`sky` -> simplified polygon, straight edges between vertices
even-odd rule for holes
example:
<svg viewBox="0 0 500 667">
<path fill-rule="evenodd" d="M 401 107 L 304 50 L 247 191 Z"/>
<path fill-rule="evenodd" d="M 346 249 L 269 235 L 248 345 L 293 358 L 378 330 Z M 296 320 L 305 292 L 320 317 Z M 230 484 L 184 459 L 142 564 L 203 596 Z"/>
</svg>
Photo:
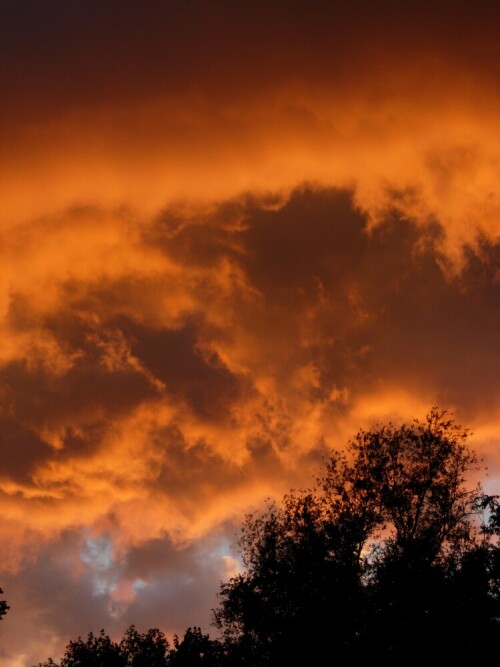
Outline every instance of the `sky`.
<svg viewBox="0 0 500 667">
<path fill-rule="evenodd" d="M 309 487 L 331 451 L 340 448 L 362 427 L 422 419 L 435 404 L 471 430 L 470 444 L 489 467 L 482 477 L 488 491 L 498 490 L 500 474 L 500 76 L 500 4 L 495 0 L 418 2 L 165 0 L 1 0 L 0 41 L 1 138 L 0 195 L 0 585 L 11 608 L 0 624 L 0 662 L 5 667 L 28 667 L 51 656 L 59 659 L 69 639 L 103 628 L 118 639 L 132 622 L 141 630 L 158 626 L 170 636 L 196 624 L 208 631 L 220 584 L 238 571 L 237 535 L 244 515 L 292 488 Z"/>
</svg>

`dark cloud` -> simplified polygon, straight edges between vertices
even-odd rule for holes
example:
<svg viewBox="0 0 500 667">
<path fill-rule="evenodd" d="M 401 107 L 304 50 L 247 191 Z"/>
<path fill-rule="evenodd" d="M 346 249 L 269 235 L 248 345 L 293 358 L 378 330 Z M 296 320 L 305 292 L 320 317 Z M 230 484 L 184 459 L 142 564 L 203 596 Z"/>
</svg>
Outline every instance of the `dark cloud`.
<svg viewBox="0 0 500 667">
<path fill-rule="evenodd" d="M 17 481 L 27 481 L 34 467 L 48 456 L 48 445 L 42 441 L 37 434 L 8 414 L 2 414 L 0 418 L 0 443 L 2 454 L 0 465 L 0 477 L 11 478 Z"/>
<path fill-rule="evenodd" d="M 48 5 L 35 0 L 21 3 L 5 0 L 2 4 L 2 33 L 3 61 L 2 89 L 7 91 L 7 113 L 21 113 L 24 118 L 49 112 L 56 115 L 66 108 L 95 102 L 143 100 L 145 96 L 202 91 L 214 100 L 237 94 L 247 95 L 293 81 L 351 86 L 353 76 L 366 80 L 390 66 L 412 68 L 416 58 L 428 57 L 428 62 L 438 69 L 443 61 L 476 66 L 497 73 L 498 49 L 495 27 L 499 21 L 498 4 L 492 0 L 477 2 L 401 3 L 390 0 L 374 3 L 321 0 L 309 5 L 299 2 L 245 2 L 236 4 L 227 0 L 207 3 L 197 0 L 160 2 L 156 0 L 138 3 L 134 0 L 92 1 L 67 3 L 57 0 Z"/>
<path fill-rule="evenodd" d="M 496 358 L 497 354 L 496 330 L 500 323 L 495 305 L 500 297 L 500 286 L 497 278 L 499 263 L 498 245 L 485 241 L 479 252 L 470 248 L 466 250 L 467 259 L 461 276 L 450 277 L 444 270 L 439 255 L 429 250 L 408 255 L 393 276 L 393 288 L 375 296 L 382 315 L 380 325 L 373 330 L 377 343 L 375 373 L 382 378 L 384 374 L 397 378 L 398 383 L 414 383 L 416 391 L 433 392 L 438 402 L 456 406 L 469 418 L 475 413 L 492 410 L 497 402 L 499 389 Z"/>
<path fill-rule="evenodd" d="M 227 524 L 208 538 L 198 541 L 183 549 L 176 549 L 166 540 L 154 540 L 130 551 L 126 557 L 125 568 L 127 576 L 148 582 L 148 589 L 142 588 L 127 611 L 128 618 L 140 618 L 142 624 L 152 626 L 162 617 L 166 631 L 182 633 L 188 626 L 196 624 L 202 626 L 213 635 L 211 609 L 216 606 L 219 584 L 228 576 L 228 559 L 234 559 L 238 554 L 230 545 L 235 542 L 236 529 L 235 525 Z M 229 568 L 236 566 L 229 560 Z M 194 619 L 193 609 L 198 610 Z"/>
<path fill-rule="evenodd" d="M 0 380 L 4 392 L 9 397 L 11 413 L 18 422 L 39 431 L 68 426 L 78 431 L 80 427 L 90 427 L 88 437 L 92 432 L 92 427 L 97 425 L 104 417 L 114 417 L 125 414 L 134 406 L 146 399 L 157 394 L 157 390 L 145 376 L 132 368 L 116 369 L 108 369 L 99 357 L 90 353 L 79 357 L 72 367 L 59 376 L 55 376 L 49 369 L 41 367 L 33 368 L 22 362 L 12 362 L 1 369 Z"/>
<path fill-rule="evenodd" d="M 498 448 L 500 281 L 498 134 L 500 4 L 496 0 L 421 2 L 212 0 L 0 0 L 0 45 L 4 163 L 0 239 L 0 537 L 4 546 L 0 584 L 12 609 L 0 625 L 0 663 L 13 667 L 59 656 L 69 639 L 103 627 L 119 638 L 129 623 L 181 633 L 187 625 L 208 625 L 218 586 L 234 569 L 234 524 L 267 497 L 310 484 L 328 450 L 376 420 L 421 418 L 433 403 L 456 410 L 457 418 L 478 433 L 479 450 L 491 458 L 488 492 L 496 493 Z"/>
<path fill-rule="evenodd" d="M 388 211 L 382 224 L 368 232 L 367 218 L 354 205 L 351 191 L 306 188 L 295 191 L 283 206 L 268 207 L 250 199 L 226 205 L 202 221 L 163 216 L 154 227 L 153 237 L 168 254 L 180 262 L 216 266 L 224 256 L 242 267 L 249 283 L 262 297 L 249 305 L 235 304 L 235 318 L 238 326 L 254 339 L 261 356 L 283 379 L 300 364 L 315 363 L 323 386 L 318 395 L 327 395 L 333 387 L 348 385 L 353 392 L 372 390 L 383 381 L 411 386 L 444 402 L 463 407 L 497 399 L 496 366 L 489 361 L 495 357 L 496 303 L 498 299 L 498 247 L 484 237 L 478 247 L 465 246 L 465 264 L 460 274 L 451 275 L 439 246 L 445 232 L 438 221 L 424 226 Z M 160 334 L 166 338 L 188 341 L 183 331 Z M 307 325 L 311 333 L 310 341 L 304 330 Z M 187 344 L 196 349 L 194 340 Z M 430 377 L 426 369 L 434 369 Z"/>
<path fill-rule="evenodd" d="M 39 438 L 43 431 L 62 429 L 68 453 L 85 452 L 102 437 L 107 424 L 134 411 L 139 405 L 163 396 L 172 404 L 182 405 L 200 422 L 234 428 L 235 410 L 259 397 L 258 378 L 263 371 L 283 383 L 285 397 L 301 391 L 294 378 L 301 368 L 313 368 L 317 380 L 304 390 L 309 400 L 327 405 L 333 392 L 346 389 L 352 403 L 359 394 L 374 391 L 384 382 L 409 387 L 446 403 L 479 409 L 482 403 L 494 405 L 498 391 L 496 348 L 499 247 L 484 237 L 476 248 L 467 247 L 462 273 L 451 275 L 438 245 L 443 231 L 437 221 L 425 228 L 390 211 L 381 225 L 368 231 L 368 218 L 355 207 L 352 191 L 302 187 L 281 205 L 249 198 L 226 203 L 197 219 L 167 212 L 155 221 L 145 241 L 154 245 L 190 277 L 183 288 L 190 297 L 185 315 L 175 326 L 162 324 L 158 303 L 169 294 L 169 279 L 160 274 L 154 279 L 105 279 L 100 285 L 69 282 L 63 286 L 64 306 L 41 316 L 28 299 L 13 293 L 8 323 L 17 332 L 49 335 L 70 362 L 59 372 L 41 359 L 15 360 L 4 365 L 0 374 L 4 396 L 5 444 L 10 447 L 12 471 L 29 470 L 35 460 L 52 454 Z M 251 298 L 221 300 L 220 288 L 215 281 L 224 260 L 240 272 Z M 15 438 L 23 440 L 15 457 Z M 231 364 L 247 371 L 230 370 Z"/>
<path fill-rule="evenodd" d="M 204 352 L 200 347 L 196 325 L 191 323 L 180 329 L 174 330 L 163 329 L 159 330 L 139 326 L 124 322 L 124 329 L 133 341 L 131 348 L 133 353 L 155 377 L 165 383 L 166 390 L 178 399 L 185 400 L 190 407 L 203 418 L 217 421 L 225 417 L 231 404 L 243 396 L 243 382 L 226 368 L 215 352 Z"/>
<path fill-rule="evenodd" d="M 282 473 L 282 464 L 276 455 L 268 433 L 259 438 L 255 438 L 248 443 L 251 455 L 245 464 L 236 464 L 230 460 L 230 451 L 225 456 L 214 452 L 212 448 L 201 440 L 194 444 L 187 443 L 181 432 L 176 427 L 160 430 L 153 438 L 154 446 L 163 452 L 161 470 L 153 484 L 156 491 L 174 499 L 176 504 L 186 515 L 194 517 L 219 505 L 232 497 L 237 497 L 258 480 L 264 488 L 278 482 Z"/>
<path fill-rule="evenodd" d="M 243 237 L 246 250 L 244 261 L 252 283 L 275 303 L 282 300 L 295 301 L 303 296 L 307 299 L 315 292 L 319 283 L 329 292 L 335 284 L 348 282 L 356 272 L 357 264 L 362 263 L 366 246 L 363 232 L 367 219 L 354 206 L 351 192 L 338 190 L 317 190 L 305 188 L 295 191 L 285 205 L 276 210 L 264 210 L 259 206 L 247 212 L 246 227 Z"/>
<path fill-rule="evenodd" d="M 293 339 L 296 346 L 295 361 L 300 356 L 298 334 L 310 308 L 317 306 L 313 328 L 320 345 L 311 342 L 303 352 L 317 365 L 325 382 L 347 383 L 356 390 L 363 391 L 384 379 L 402 385 L 415 383 L 415 389 L 432 392 L 438 401 L 477 409 L 484 400 L 491 406 L 499 391 L 496 363 L 496 332 L 499 324 L 495 305 L 500 297 L 498 275 L 498 246 L 484 239 L 479 249 L 466 248 L 466 263 L 460 276 L 450 276 L 446 269 L 446 259 L 439 253 L 438 244 L 442 231 L 436 223 L 424 228 L 390 213 L 382 224 L 368 234 L 365 219 L 355 208 L 346 191 L 297 191 L 282 209 L 248 215 L 245 237 L 247 268 L 252 281 L 265 294 L 271 319 L 283 316 L 282 303 L 288 310 L 284 327 L 289 331 L 290 347 L 286 349 L 292 356 Z"/>
<path fill-rule="evenodd" d="M 154 254 L 154 269 L 145 276 L 135 268 L 108 273 L 99 281 L 91 270 L 69 278 L 63 269 L 50 299 L 40 304 L 27 287 L 12 292 L 5 321 L 13 356 L 1 366 L 4 507 L 11 522 L 22 512 L 33 550 L 6 573 L 1 582 L 12 609 L 2 626 L 16 616 L 4 656 L 11 656 L 26 624 L 43 628 L 31 647 L 33 662 L 45 658 L 48 635 L 60 648 L 70 637 L 103 627 L 119 636 L 130 623 L 181 632 L 187 624 L 207 627 L 218 586 L 233 565 L 234 518 L 273 494 L 309 484 L 329 446 L 342 446 L 335 437 L 359 426 L 360 404 L 400 391 L 422 402 L 456 408 L 461 419 L 477 420 L 496 411 L 500 391 L 497 348 L 500 245 L 485 236 L 464 247 L 460 271 L 443 252 L 444 224 L 436 219 L 425 224 L 388 209 L 375 227 L 355 202 L 355 190 L 309 186 L 297 188 L 288 196 L 244 196 L 194 211 L 174 205 L 142 227 L 132 246 L 146 264 Z M 30 499 L 55 491 L 48 502 Z M 408 408 L 396 402 L 392 408 L 398 415 Z"/>
<path fill-rule="evenodd" d="M 243 197 L 236 200 L 218 204 L 213 211 L 201 211 L 196 215 L 187 216 L 180 211 L 166 210 L 155 220 L 154 225 L 146 230 L 144 237 L 145 242 L 156 248 L 162 248 L 168 256 L 180 264 L 187 264 L 191 266 L 214 267 L 224 258 L 239 259 L 244 249 L 241 245 L 236 223 L 244 216 L 252 205 L 252 197 Z M 263 204 L 262 200 L 256 200 L 254 204 L 257 208 Z"/>
<path fill-rule="evenodd" d="M 175 547 L 168 538 L 152 540 L 132 549 L 123 557 L 113 551 L 113 542 L 109 535 L 94 535 L 80 531 L 66 531 L 55 541 L 41 550 L 29 568 L 20 573 L 2 577 L 2 586 L 7 595 L 13 612 L 5 619 L 0 654 L 4 658 L 22 649 L 26 666 L 34 664 L 49 654 L 57 661 L 69 640 L 92 631 L 97 635 L 102 627 L 117 640 L 132 622 L 141 630 L 158 626 L 171 636 L 175 632 L 181 634 L 190 625 L 198 624 L 210 631 L 211 609 L 216 603 L 216 592 L 220 581 L 227 576 L 227 565 L 223 558 L 230 555 L 228 541 L 236 529 L 229 524 L 212 536 L 184 548 Z M 23 620 L 31 622 L 30 640 L 27 645 Z M 120 584 L 123 588 L 123 594 L 116 589 Z"/>
</svg>

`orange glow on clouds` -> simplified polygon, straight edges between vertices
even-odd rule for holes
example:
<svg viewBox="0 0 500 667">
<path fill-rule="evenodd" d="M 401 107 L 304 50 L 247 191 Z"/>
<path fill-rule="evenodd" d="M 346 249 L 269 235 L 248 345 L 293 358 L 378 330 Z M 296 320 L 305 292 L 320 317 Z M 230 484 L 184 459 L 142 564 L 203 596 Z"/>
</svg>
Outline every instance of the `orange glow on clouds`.
<svg viewBox="0 0 500 667">
<path fill-rule="evenodd" d="M 498 331 L 500 326 L 500 150 L 497 34 L 493 34 L 495 3 L 486 2 L 477 24 L 453 2 L 453 23 L 445 6 L 405 10 L 387 0 L 385 11 L 367 8 L 356 20 L 347 7 L 320 1 L 314 9 L 287 3 L 287 10 L 252 3 L 252 12 L 222 2 L 202 11 L 197 3 L 122 2 L 121 22 L 94 0 L 65 13 L 57 1 L 40 16 L 34 2 L 8 11 L 11 70 L 7 77 L 0 187 L 0 407 L 2 454 L 0 473 L 0 535 L 4 546 L 0 584 L 12 609 L 0 625 L 1 664 L 26 667 L 61 651 L 68 639 L 102 627 L 119 635 L 129 623 L 180 632 L 190 624 L 206 624 L 220 580 L 237 571 L 238 561 L 229 547 L 244 513 L 294 487 L 310 485 L 328 451 L 375 422 L 423 417 L 433 404 L 450 409 L 475 432 L 473 442 L 490 467 L 488 485 L 498 479 L 500 406 Z M 27 627 L 41 629 L 20 654 Z"/>
<path fill-rule="evenodd" d="M 380 83 L 367 84 L 367 91 L 340 92 L 338 97 L 332 92 L 287 90 L 227 109 L 213 106 L 209 101 L 158 99 L 153 107 L 139 104 L 125 109 L 107 105 L 39 125 L 34 136 L 31 128 L 20 130 L 3 177 L 4 227 L 39 215 L 41 211 L 58 212 L 69 206 L 93 203 L 106 207 L 132 206 L 146 220 L 171 201 L 204 202 L 232 198 L 243 192 L 285 192 L 305 180 L 327 186 L 356 187 L 356 201 L 376 219 L 391 205 L 424 222 L 433 217 L 442 222 L 454 247 L 465 240 L 471 242 L 477 229 L 496 239 L 499 208 L 498 183 L 499 178 L 497 117 L 498 103 L 496 92 L 460 81 L 441 81 L 445 91 L 439 92 L 417 78 L 412 88 L 395 100 L 392 91 L 379 90 Z M 193 118 L 186 111 L 193 106 L 200 106 Z"/>
</svg>

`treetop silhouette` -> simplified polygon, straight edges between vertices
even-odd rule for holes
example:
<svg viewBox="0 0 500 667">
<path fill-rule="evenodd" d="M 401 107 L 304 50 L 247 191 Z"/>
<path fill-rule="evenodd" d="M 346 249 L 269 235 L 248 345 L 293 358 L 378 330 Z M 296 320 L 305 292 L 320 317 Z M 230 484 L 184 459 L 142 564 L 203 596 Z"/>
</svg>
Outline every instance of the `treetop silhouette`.
<svg viewBox="0 0 500 667">
<path fill-rule="evenodd" d="M 462 656 L 499 640 L 499 550 L 492 535 L 498 535 L 499 515 L 495 497 L 486 502 L 480 486 L 468 484 L 468 477 L 478 466 L 477 456 L 466 446 L 468 432 L 457 424 L 444 412 L 434 407 L 424 420 L 397 428 L 390 424 L 359 432 L 343 453 L 334 452 L 326 465 L 326 472 L 313 490 L 289 493 L 280 507 L 271 504 L 265 512 L 246 517 L 239 543 L 246 571 L 221 586 L 219 608 L 214 612 L 215 622 L 235 656 L 248 656 L 245 664 L 272 665 L 288 661 L 317 662 L 325 653 L 340 659 L 365 658 L 378 654 L 388 659 L 403 659 L 411 649 L 413 655 L 428 656 L 433 646 L 448 656 L 454 650 Z M 479 521 L 480 508 L 490 508 L 489 524 Z"/>
<path fill-rule="evenodd" d="M 0 621 L 2 618 L 7 612 L 10 608 L 6 601 L 4 600 L 0 600 Z M 0 587 L 0 595 L 3 594 L 3 591 Z"/>
<path fill-rule="evenodd" d="M 280 504 L 270 503 L 265 510 L 245 517 L 239 545 L 245 570 L 221 585 L 214 623 L 222 639 L 214 640 L 197 628 L 188 628 L 182 640 L 175 636 L 173 649 L 157 629 L 140 636 L 132 625 L 120 644 L 113 644 L 105 634 L 70 643 L 60 667 L 166 667 L 170 666 L 253 667 L 320 664 L 326 665 L 379 658 L 390 664 L 419 660 L 430 662 L 487 659 L 499 648 L 500 636 L 500 507 L 497 496 L 484 494 L 480 485 L 473 482 L 481 463 L 467 444 L 468 432 L 443 411 L 433 408 L 424 420 L 397 427 L 390 424 L 359 432 L 343 452 L 333 452 L 313 489 L 289 492 Z"/>
</svg>

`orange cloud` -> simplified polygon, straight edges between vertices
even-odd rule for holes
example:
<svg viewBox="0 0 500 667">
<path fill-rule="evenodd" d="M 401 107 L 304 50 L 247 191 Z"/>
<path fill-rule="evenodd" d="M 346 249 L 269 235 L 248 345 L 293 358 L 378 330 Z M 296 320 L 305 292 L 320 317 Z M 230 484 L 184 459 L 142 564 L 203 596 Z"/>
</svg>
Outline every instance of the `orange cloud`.
<svg viewBox="0 0 500 667">
<path fill-rule="evenodd" d="M 51 537 L 61 530 L 106 522 L 106 516 L 115 516 L 125 545 L 166 535 L 178 541 L 200 536 L 291 481 L 303 483 L 326 451 L 372 419 L 420 414 L 435 401 L 451 405 L 473 419 L 487 401 L 490 411 L 498 408 L 497 375 L 488 362 L 495 349 L 493 305 L 499 284 L 483 273 L 495 269 L 496 246 L 484 240 L 481 255 L 472 254 L 459 277 L 451 278 L 443 272 L 436 247 L 441 231 L 389 216 L 368 233 L 369 219 L 357 209 L 348 191 L 303 188 L 276 202 L 251 197 L 193 213 L 172 208 L 146 224 L 134 224 L 126 211 L 111 215 L 95 210 L 73 211 L 9 235 L 5 264 L 4 355 L 1 373 L 3 393 L 2 416 L 9 460 L 2 475 L 6 519 L 24 524 L 24 529 Z M 476 309 L 491 317 L 491 334 L 484 330 Z"/>
<path fill-rule="evenodd" d="M 498 376 L 500 190 L 498 116 L 498 2 L 481 2 L 472 13 L 456 3 L 409 7 L 388 0 L 353 16 L 352 4 L 254 3 L 134 2 L 107 3 L 92 0 L 72 6 L 56 1 L 41 13 L 36 2 L 7 9 L 9 65 L 5 80 L 0 198 L 0 413 L 2 452 L 0 471 L 0 534 L 4 548 L 2 586 L 13 609 L 2 622 L 3 664 L 12 667 L 42 660 L 71 636 L 86 633 L 88 617 L 119 634 L 127 622 L 142 622 L 180 632 L 200 614 L 206 624 L 218 583 L 237 563 L 229 547 L 242 514 L 292 487 L 309 485 L 328 451 L 373 422 L 422 417 L 433 403 L 450 408 L 475 432 L 475 444 L 490 466 L 489 486 L 498 478 L 499 381 Z M 19 653 L 26 627 L 40 627 L 40 636 Z"/>
</svg>

